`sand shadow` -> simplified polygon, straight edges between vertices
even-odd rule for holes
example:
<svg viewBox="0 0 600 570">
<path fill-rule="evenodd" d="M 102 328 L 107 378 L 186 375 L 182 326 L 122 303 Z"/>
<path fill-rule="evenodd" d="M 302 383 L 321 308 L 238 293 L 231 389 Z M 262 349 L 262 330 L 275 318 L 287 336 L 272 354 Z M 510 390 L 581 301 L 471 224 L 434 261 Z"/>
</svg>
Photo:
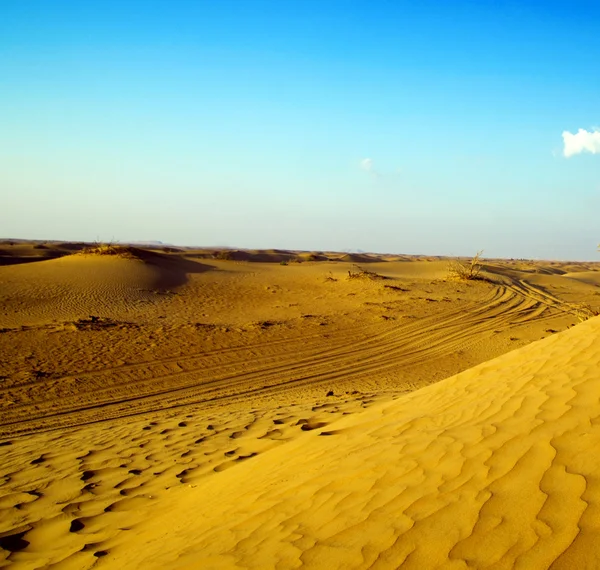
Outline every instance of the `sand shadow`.
<svg viewBox="0 0 600 570">
<path fill-rule="evenodd" d="M 157 270 L 157 280 L 154 286 L 160 290 L 172 289 L 188 283 L 189 275 L 218 270 L 215 266 L 186 258 L 182 255 L 161 253 L 145 250 L 135 248 L 134 252 L 136 257 Z"/>
<path fill-rule="evenodd" d="M 5 266 L 45 261 L 60 258 L 75 253 L 84 249 L 86 244 L 79 242 L 70 243 L 67 242 L 63 243 L 34 243 L 29 247 L 29 251 L 25 255 L 21 246 L 28 244 L 18 244 L 17 247 L 0 248 L 0 266 Z"/>
</svg>

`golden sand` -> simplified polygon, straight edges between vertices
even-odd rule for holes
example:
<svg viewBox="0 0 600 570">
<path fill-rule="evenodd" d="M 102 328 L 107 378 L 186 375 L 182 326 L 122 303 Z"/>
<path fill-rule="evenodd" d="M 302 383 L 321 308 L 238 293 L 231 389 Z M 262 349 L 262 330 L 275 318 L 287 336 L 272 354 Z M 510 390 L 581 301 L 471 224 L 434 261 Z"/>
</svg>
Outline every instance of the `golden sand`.
<svg viewBox="0 0 600 570">
<path fill-rule="evenodd" d="M 287 251 L 235 252 L 134 250 L 132 255 L 63 255 L 79 248 L 57 243 L 38 250 L 31 244 L 1 245 L 0 261 L 0 568 L 62 568 L 595 568 L 600 566 L 596 535 L 600 528 L 596 419 L 600 414 L 600 319 L 587 319 L 599 305 L 597 265 L 497 261 L 486 263 L 485 280 L 464 283 L 448 280 L 446 260 Z"/>
</svg>

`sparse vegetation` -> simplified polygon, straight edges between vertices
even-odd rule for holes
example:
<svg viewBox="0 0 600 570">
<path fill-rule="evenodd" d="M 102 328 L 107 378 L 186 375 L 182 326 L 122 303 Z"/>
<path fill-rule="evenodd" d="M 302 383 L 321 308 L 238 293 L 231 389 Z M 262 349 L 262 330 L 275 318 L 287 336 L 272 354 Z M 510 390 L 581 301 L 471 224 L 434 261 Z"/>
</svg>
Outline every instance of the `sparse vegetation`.
<svg viewBox="0 0 600 570">
<path fill-rule="evenodd" d="M 600 315 L 600 308 L 594 307 L 587 303 L 583 303 L 574 306 L 574 315 L 578 318 L 579 322 L 583 322 L 589 319 Z M 594 295 L 599 295 L 600 293 L 596 292 L 595 291 Z M 600 243 L 597 248 L 600 252 Z"/>
<path fill-rule="evenodd" d="M 120 252 L 121 246 L 116 242 L 104 242 L 96 241 L 80 250 L 80 253 L 84 254 L 105 255 L 116 255 Z"/>
<path fill-rule="evenodd" d="M 377 280 L 386 279 L 386 277 L 381 275 L 374 272 L 368 271 L 363 269 L 357 265 L 354 265 L 357 271 L 348 270 L 348 279 L 362 279 Z"/>
<path fill-rule="evenodd" d="M 83 248 L 78 254 L 106 256 L 116 256 L 128 258 L 137 258 L 134 252 L 133 248 L 118 244 L 118 242 L 111 242 L 106 243 L 102 242 L 96 242 Z"/>
<path fill-rule="evenodd" d="M 484 250 L 480 250 L 476 254 L 470 261 L 464 262 L 457 259 L 450 262 L 448 266 L 448 274 L 449 278 L 464 281 L 482 279 L 481 274 L 482 267 L 481 256 Z"/>
<path fill-rule="evenodd" d="M 594 308 L 590 304 L 584 303 L 585 304 L 574 305 L 574 313 L 580 322 L 583 322 L 593 317 L 600 315 L 600 310 L 598 307 Z"/>
<path fill-rule="evenodd" d="M 228 250 L 222 250 L 214 253 L 213 256 L 215 259 L 222 260 L 231 260 L 233 259 L 233 255 L 232 251 Z"/>
</svg>

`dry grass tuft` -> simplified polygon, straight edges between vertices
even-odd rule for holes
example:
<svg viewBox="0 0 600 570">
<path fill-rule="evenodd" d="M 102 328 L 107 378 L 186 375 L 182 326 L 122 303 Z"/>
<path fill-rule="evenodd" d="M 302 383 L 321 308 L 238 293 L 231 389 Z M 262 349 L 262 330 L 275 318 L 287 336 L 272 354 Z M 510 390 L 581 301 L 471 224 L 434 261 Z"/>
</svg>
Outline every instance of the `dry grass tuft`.
<svg viewBox="0 0 600 570">
<path fill-rule="evenodd" d="M 464 281 L 482 279 L 481 274 L 482 267 L 481 256 L 484 250 L 479 250 L 470 262 L 463 262 L 459 260 L 454 260 L 448 263 L 448 277 L 452 279 Z"/>
<path fill-rule="evenodd" d="M 589 319 L 600 315 L 600 309 L 592 307 L 590 304 L 583 304 L 573 305 L 573 312 L 580 322 L 583 322 Z"/>
<path fill-rule="evenodd" d="M 226 261 L 234 259 L 234 255 L 233 251 L 229 250 L 221 250 L 214 253 L 213 256 L 215 259 L 222 260 Z"/>
<path fill-rule="evenodd" d="M 387 279 L 386 277 L 381 275 L 374 272 L 368 271 L 363 269 L 357 265 L 355 265 L 356 271 L 348 270 L 348 279 L 361 279 L 376 280 Z"/>
<path fill-rule="evenodd" d="M 116 256 L 124 258 L 137 259 L 138 257 L 134 252 L 133 248 L 125 246 L 112 242 L 107 243 L 95 242 L 94 243 L 82 249 L 78 254 L 105 256 Z"/>
</svg>

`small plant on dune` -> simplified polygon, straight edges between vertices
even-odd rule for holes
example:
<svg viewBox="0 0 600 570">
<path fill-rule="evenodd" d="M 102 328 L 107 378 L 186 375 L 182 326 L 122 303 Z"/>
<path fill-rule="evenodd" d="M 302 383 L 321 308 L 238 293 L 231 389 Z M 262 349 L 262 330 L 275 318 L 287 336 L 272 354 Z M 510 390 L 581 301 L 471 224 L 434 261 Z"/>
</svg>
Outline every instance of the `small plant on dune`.
<svg viewBox="0 0 600 570">
<path fill-rule="evenodd" d="M 374 272 L 368 271 L 363 269 L 357 265 L 354 265 L 357 271 L 348 270 L 348 279 L 367 279 L 372 280 L 387 279 L 383 276 Z"/>
<path fill-rule="evenodd" d="M 118 243 L 113 240 L 107 242 L 103 242 L 97 239 L 97 240 L 86 246 L 81 249 L 79 253 L 83 254 L 104 255 L 117 255 L 121 247 Z"/>
<path fill-rule="evenodd" d="M 593 317 L 600 315 L 600 309 L 592 307 L 590 304 L 585 303 L 583 304 L 575 305 L 573 312 L 580 322 L 583 322 Z"/>
<path fill-rule="evenodd" d="M 97 241 L 92 244 L 85 247 L 78 252 L 80 254 L 87 255 L 110 256 L 116 256 L 130 258 L 135 258 L 136 256 L 130 247 L 125 246 L 113 241 L 109 242 L 101 242 Z"/>
<path fill-rule="evenodd" d="M 596 307 L 596 309 L 587 303 L 583 303 L 574 306 L 574 313 L 577 318 L 581 322 L 585 321 L 589 319 L 600 315 L 600 308 Z M 600 252 L 600 243 L 597 248 Z M 596 292 L 595 295 L 600 294 L 600 293 Z"/>
<path fill-rule="evenodd" d="M 88 254 L 103 255 L 116 255 L 120 253 L 118 247 L 112 244 L 100 244 L 88 247 L 87 247 L 82 250 L 82 253 Z"/>
<path fill-rule="evenodd" d="M 457 259 L 452 261 L 448 264 L 448 274 L 449 278 L 465 281 L 481 279 L 481 272 L 482 268 L 481 257 L 483 250 L 479 250 L 471 260 L 467 262 L 463 262 Z"/>
<path fill-rule="evenodd" d="M 213 255 L 214 258 L 220 260 L 231 260 L 233 259 L 233 255 L 231 251 L 229 250 L 222 250 L 215 252 Z"/>
</svg>

